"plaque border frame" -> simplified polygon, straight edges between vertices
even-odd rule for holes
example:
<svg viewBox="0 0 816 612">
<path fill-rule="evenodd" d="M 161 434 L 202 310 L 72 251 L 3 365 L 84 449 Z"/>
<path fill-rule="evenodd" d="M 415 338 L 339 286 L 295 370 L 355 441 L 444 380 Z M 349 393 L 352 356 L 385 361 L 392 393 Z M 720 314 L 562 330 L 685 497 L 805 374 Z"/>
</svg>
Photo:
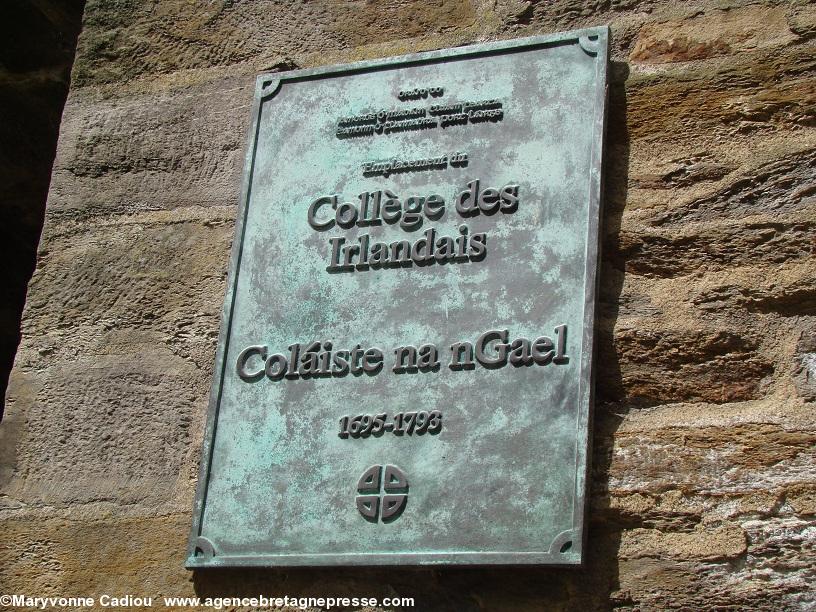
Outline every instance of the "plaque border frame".
<svg viewBox="0 0 816 612">
<path fill-rule="evenodd" d="M 245 567 L 291 567 L 439 565 L 474 566 L 507 565 L 545 565 L 549 567 L 581 567 L 585 559 L 586 538 L 587 476 L 591 470 L 594 339 L 595 312 L 599 276 L 603 177 L 602 176 L 608 89 L 609 25 L 557 33 L 493 42 L 331 66 L 263 74 L 257 77 L 251 112 L 234 239 L 232 245 L 204 435 L 185 566 L 188 570 Z M 576 488 L 573 509 L 573 527 L 556 536 L 545 552 L 484 552 L 344 553 L 253 555 L 219 555 L 215 544 L 200 534 L 206 499 L 223 381 L 227 366 L 225 355 L 231 332 L 235 292 L 241 260 L 256 154 L 261 106 L 266 99 L 278 94 L 283 84 L 374 71 L 386 68 L 437 63 L 442 61 L 532 50 L 565 44 L 578 44 L 588 55 L 595 56 L 596 88 L 594 104 L 592 142 L 588 182 L 589 191 L 582 352 L 578 384 L 578 423 L 584 423 L 586 428 L 583 474 L 576 464 Z M 568 541 L 577 549 L 578 561 L 562 556 L 560 549 Z M 576 533 L 580 535 L 579 542 L 573 541 Z"/>
</svg>

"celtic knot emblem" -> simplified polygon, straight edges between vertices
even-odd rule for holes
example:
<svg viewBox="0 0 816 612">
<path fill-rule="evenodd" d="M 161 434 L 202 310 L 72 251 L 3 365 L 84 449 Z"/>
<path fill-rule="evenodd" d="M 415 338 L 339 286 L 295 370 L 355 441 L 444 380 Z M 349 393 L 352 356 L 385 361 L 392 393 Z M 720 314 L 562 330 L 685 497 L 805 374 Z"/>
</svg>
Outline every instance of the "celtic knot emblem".
<svg viewBox="0 0 816 612">
<path fill-rule="evenodd" d="M 359 512 L 370 522 L 375 522 L 380 518 L 385 522 L 390 522 L 397 519 L 402 513 L 407 503 L 408 481 L 404 473 L 397 467 L 393 465 L 376 465 L 367 469 L 360 478 L 357 484 L 357 491 L 363 495 L 356 496 L 356 505 Z M 382 490 L 385 494 L 380 496 Z"/>
</svg>

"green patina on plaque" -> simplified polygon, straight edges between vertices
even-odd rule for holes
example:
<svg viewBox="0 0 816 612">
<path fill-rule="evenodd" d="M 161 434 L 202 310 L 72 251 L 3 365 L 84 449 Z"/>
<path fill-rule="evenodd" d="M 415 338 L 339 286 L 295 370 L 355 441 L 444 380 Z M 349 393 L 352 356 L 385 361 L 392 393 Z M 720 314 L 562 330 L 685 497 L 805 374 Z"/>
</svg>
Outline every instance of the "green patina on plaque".
<svg viewBox="0 0 816 612">
<path fill-rule="evenodd" d="M 335 67 L 262 76 L 258 80 L 237 230 L 232 256 L 187 566 L 439 564 L 580 564 L 583 558 L 588 436 L 592 386 L 592 354 L 608 39 L 606 27 Z"/>
</svg>

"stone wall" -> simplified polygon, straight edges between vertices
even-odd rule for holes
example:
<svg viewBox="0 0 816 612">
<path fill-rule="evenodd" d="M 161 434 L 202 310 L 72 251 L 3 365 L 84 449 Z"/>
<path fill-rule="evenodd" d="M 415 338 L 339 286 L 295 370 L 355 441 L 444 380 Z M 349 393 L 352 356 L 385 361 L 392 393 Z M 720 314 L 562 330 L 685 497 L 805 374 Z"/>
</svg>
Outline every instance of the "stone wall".
<svg viewBox="0 0 816 612">
<path fill-rule="evenodd" d="M 420 610 L 808 609 L 816 604 L 816 275 L 814 269 L 816 202 L 816 4 L 795 1 L 697 0 L 681 3 L 664 0 L 398 0 L 342 2 L 88 0 L 62 128 L 42 239 L 0 433 L 0 591 L 38 594 L 231 595 L 246 594 L 414 596 Z M 606 24 L 612 24 L 612 54 L 593 459 L 587 567 L 580 569 L 277 570 L 186 572 L 183 564 L 252 96 L 255 74 Z"/>
</svg>

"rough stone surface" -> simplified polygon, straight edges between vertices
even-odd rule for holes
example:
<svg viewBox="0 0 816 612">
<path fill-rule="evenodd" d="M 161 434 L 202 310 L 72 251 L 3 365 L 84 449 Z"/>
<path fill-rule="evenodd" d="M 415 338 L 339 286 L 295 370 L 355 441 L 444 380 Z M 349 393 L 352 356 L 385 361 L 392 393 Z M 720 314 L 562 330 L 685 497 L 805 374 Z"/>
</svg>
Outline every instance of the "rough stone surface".
<svg viewBox="0 0 816 612">
<path fill-rule="evenodd" d="M 23 333 L 0 430 L 0 591 L 52 595 L 113 593 L 219 596 L 270 594 L 415 597 L 420 610 L 804 610 L 816 608 L 816 286 L 814 270 L 816 215 L 816 13 L 813 4 L 793 1 L 701 0 L 679 3 L 662 0 L 464 0 L 364 2 L 218 2 L 90 0 L 86 13 L 49 196 L 44 234 L 25 312 Z M 584 569 L 280 570 L 186 572 L 182 569 L 234 218 L 254 74 L 556 31 L 609 22 L 613 30 L 597 377 L 587 563 Z"/>
</svg>

